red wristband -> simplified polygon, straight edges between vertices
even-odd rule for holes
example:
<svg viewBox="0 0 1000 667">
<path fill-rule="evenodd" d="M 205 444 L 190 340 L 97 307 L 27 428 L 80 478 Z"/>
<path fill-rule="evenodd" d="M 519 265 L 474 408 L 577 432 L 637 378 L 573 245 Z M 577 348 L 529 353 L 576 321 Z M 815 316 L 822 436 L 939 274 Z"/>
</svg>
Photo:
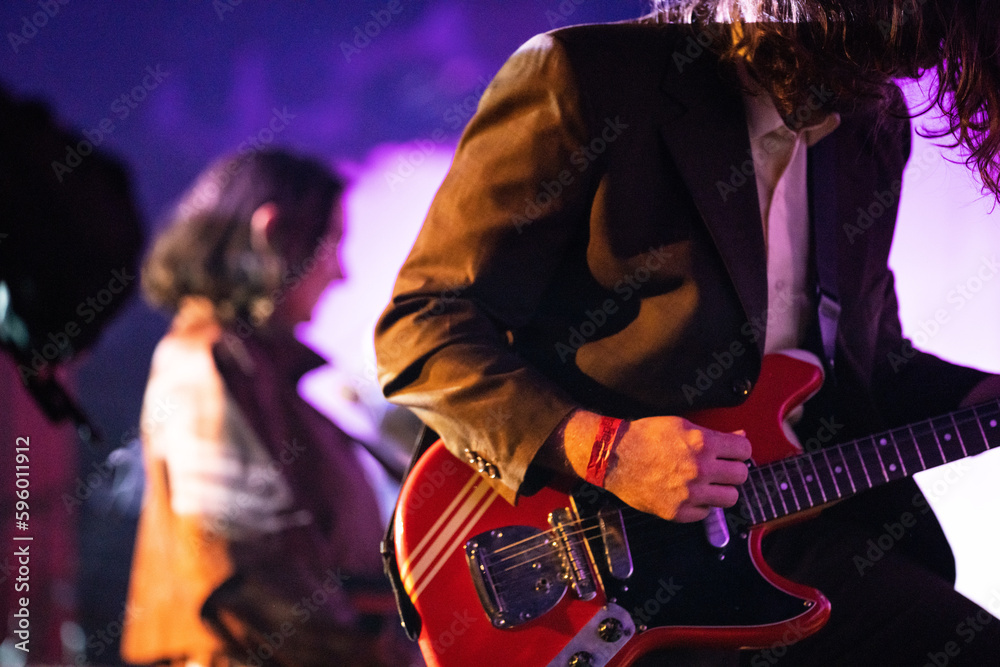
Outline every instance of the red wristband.
<svg viewBox="0 0 1000 667">
<path fill-rule="evenodd" d="M 611 454 L 617 441 L 618 434 L 622 419 L 602 416 L 593 446 L 587 469 L 586 481 L 599 487 L 603 487 L 605 477 Z"/>
</svg>

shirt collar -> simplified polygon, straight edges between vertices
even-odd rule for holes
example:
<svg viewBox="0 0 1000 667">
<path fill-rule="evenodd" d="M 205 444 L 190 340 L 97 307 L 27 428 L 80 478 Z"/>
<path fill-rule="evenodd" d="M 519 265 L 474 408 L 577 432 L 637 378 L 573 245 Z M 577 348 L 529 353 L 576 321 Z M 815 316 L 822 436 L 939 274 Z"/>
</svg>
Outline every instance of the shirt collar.
<svg viewBox="0 0 1000 667">
<path fill-rule="evenodd" d="M 814 145 L 834 131 L 841 123 L 840 113 L 832 112 L 827 115 L 819 122 L 802 128 L 796 132 L 787 127 L 777 110 L 771 98 L 750 76 L 742 62 L 737 67 L 741 84 L 744 86 L 743 96 L 747 117 L 748 128 L 751 141 L 757 141 L 777 130 L 784 128 L 794 135 L 802 134 L 810 147 Z"/>
</svg>

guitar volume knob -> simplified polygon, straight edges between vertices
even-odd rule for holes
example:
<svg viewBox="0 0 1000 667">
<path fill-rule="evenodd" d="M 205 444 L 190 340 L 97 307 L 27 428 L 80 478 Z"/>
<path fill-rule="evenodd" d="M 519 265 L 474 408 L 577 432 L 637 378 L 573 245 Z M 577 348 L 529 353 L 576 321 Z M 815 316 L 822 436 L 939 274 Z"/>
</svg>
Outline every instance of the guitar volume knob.
<svg viewBox="0 0 1000 667">
<path fill-rule="evenodd" d="M 615 618 L 610 617 L 603 620 L 598 627 L 597 633 L 601 640 L 610 643 L 614 643 L 620 640 L 624 634 L 622 622 Z"/>
<path fill-rule="evenodd" d="M 735 395 L 740 396 L 748 396 L 752 389 L 753 385 L 750 379 L 743 377 L 745 378 L 740 378 L 734 381 L 732 385 L 732 390 Z"/>
</svg>

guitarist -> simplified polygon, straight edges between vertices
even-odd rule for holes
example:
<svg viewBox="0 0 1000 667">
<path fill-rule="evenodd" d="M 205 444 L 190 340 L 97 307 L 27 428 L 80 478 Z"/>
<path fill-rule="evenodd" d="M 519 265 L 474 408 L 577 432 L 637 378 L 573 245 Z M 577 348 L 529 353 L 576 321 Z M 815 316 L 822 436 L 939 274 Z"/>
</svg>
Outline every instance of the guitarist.
<svg viewBox="0 0 1000 667">
<path fill-rule="evenodd" d="M 1000 17 L 989 0 L 956 3 L 933 0 L 661 0 L 653 14 L 635 22 L 567 28 L 533 38 L 518 50 L 498 73 L 468 126 L 375 334 L 381 381 L 387 397 L 414 410 L 458 456 L 476 464 L 510 503 L 542 485 L 551 471 L 591 478 L 637 509 L 674 521 L 696 521 L 736 502 L 752 448 L 744 435 L 701 429 L 681 417 L 692 410 L 740 404 L 757 380 L 763 353 L 790 347 L 807 347 L 825 359 L 826 383 L 798 426 L 802 435 L 842 441 L 1000 395 L 999 378 L 916 351 L 902 335 L 892 274 L 887 263 L 911 135 L 906 108 L 893 79 L 937 67 L 937 104 L 991 194 L 1000 195 L 997 160 L 1000 69 L 996 54 Z M 954 559 L 940 528 L 913 482 L 905 480 L 836 505 L 814 519 L 775 533 L 764 545 L 768 562 L 788 578 L 821 589 L 832 602 L 832 616 L 823 631 L 778 651 L 715 656 L 725 663 L 811 665 L 922 665 L 943 655 L 953 664 L 992 664 L 1000 654 L 1000 622 L 954 591 Z M 907 513 L 917 519 L 877 563 L 860 571 L 853 558 Z M 972 642 L 961 625 L 979 617 Z"/>
</svg>

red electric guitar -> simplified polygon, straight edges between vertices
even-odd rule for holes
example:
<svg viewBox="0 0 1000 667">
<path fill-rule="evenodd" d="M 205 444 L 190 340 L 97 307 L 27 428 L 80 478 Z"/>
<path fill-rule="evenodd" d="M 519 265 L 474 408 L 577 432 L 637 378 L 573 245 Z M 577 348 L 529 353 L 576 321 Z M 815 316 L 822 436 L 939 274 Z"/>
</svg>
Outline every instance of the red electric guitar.
<svg viewBox="0 0 1000 667">
<path fill-rule="evenodd" d="M 1000 444 L 1000 400 L 804 455 L 785 435 L 783 419 L 822 385 L 822 372 L 813 364 L 791 355 L 766 355 L 758 384 L 742 406 L 688 415 L 691 421 L 723 432 L 744 429 L 753 445 L 754 466 L 734 508 L 717 512 L 701 523 L 673 523 L 629 508 L 608 493 L 584 483 L 550 486 L 512 506 L 495 493 L 485 479 L 437 442 L 424 454 L 403 486 L 395 526 L 397 561 L 406 592 L 422 618 L 419 642 L 427 663 L 434 667 L 624 666 L 654 649 L 676 646 L 763 648 L 803 638 L 823 627 L 831 607 L 820 591 L 788 581 L 770 570 L 760 554 L 761 539 L 776 521 L 932 467 L 986 451 Z"/>
</svg>

